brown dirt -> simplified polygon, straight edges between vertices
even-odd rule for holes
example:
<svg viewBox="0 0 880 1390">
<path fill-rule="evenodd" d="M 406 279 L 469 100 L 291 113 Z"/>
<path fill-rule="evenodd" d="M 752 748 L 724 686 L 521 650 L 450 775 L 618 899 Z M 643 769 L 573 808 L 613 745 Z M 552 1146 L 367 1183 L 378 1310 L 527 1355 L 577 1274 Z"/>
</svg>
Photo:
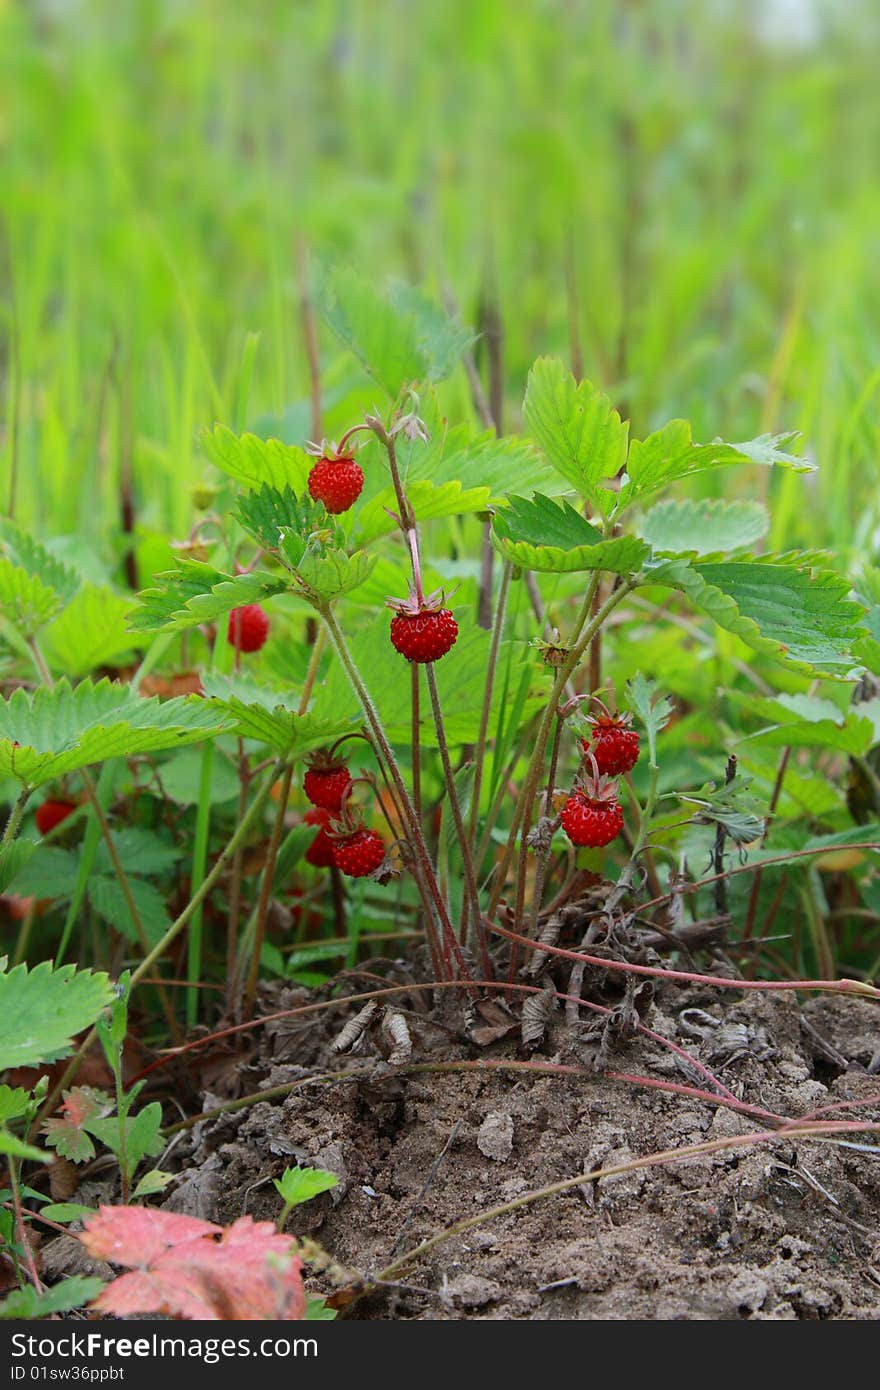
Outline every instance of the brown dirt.
<svg viewBox="0 0 880 1390">
<path fill-rule="evenodd" d="M 270 1179 L 295 1162 L 331 1169 L 341 1178 L 339 1188 L 293 1213 L 288 1229 L 314 1238 L 340 1263 L 368 1276 L 437 1231 L 544 1185 L 636 1156 L 756 1129 L 755 1122 L 691 1097 L 636 1088 L 595 1073 L 577 1077 L 500 1073 L 394 1074 L 369 1045 L 364 1056 L 340 1059 L 329 1047 L 347 1015 L 337 1011 L 266 1026 L 259 1049 L 239 1070 L 232 1087 L 245 1093 L 347 1066 L 365 1069 L 356 1080 L 306 1084 L 286 1097 L 203 1122 L 172 1153 L 182 1172 L 165 1206 L 226 1223 L 245 1213 L 274 1220 L 279 1202 Z M 880 1154 L 826 1141 L 777 1139 L 585 1184 L 493 1219 L 440 1245 L 397 1276 L 405 1283 L 359 1300 L 349 1316 L 409 1319 L 872 1319 L 880 1316 Z M 713 1067 L 737 1097 L 790 1117 L 842 1100 L 879 1096 L 880 1076 L 869 1074 L 880 1049 L 880 1011 L 870 1003 L 827 996 L 809 1001 L 802 1014 L 794 996 L 721 996 L 710 989 L 664 990 L 650 1013 L 649 1025 Z M 702 1085 L 660 1044 L 640 1036 L 615 1048 L 611 1066 L 679 1083 Z M 517 1056 L 510 1038 L 482 1051 L 445 1033 L 425 1016 L 411 1020 L 415 1060 Z M 588 1030 L 568 1031 L 558 1017 L 541 1059 L 587 1063 L 597 1050 Z M 304 991 L 287 990 L 263 1003 L 281 1009 L 304 1003 Z M 876 1103 L 831 1118 L 880 1118 Z M 419 1195 L 454 1129 L 454 1138 L 424 1196 Z M 725 1061 L 716 1055 L 736 1043 L 746 1050 Z M 721 1037 L 713 1019 L 738 1029 Z M 854 1141 L 877 1146 L 877 1136 L 853 1136 Z M 682 1024 L 703 1029 L 703 1037 L 688 1036 Z"/>
</svg>

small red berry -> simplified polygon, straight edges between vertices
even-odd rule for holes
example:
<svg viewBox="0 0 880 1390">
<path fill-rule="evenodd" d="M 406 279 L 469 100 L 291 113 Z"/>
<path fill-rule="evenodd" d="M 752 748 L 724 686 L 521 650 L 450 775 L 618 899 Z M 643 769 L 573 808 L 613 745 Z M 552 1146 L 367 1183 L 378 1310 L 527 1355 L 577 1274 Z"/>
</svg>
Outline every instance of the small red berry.
<svg viewBox="0 0 880 1390">
<path fill-rule="evenodd" d="M 308 479 L 309 493 L 315 501 L 323 503 L 328 513 L 338 515 L 349 510 L 361 494 L 364 483 L 364 472 L 351 456 L 323 456 L 312 466 Z"/>
<path fill-rule="evenodd" d="M 249 604 L 230 611 L 227 631 L 228 641 L 237 651 L 247 653 L 256 652 L 262 648 L 268 636 L 270 625 L 268 616 L 259 604 Z"/>
<path fill-rule="evenodd" d="M 305 855 L 306 862 L 314 867 L 321 868 L 331 867 L 335 863 L 333 843 L 328 832 L 331 820 L 330 812 L 323 808 L 316 807 L 305 813 L 304 822 L 310 825 L 320 826 Z"/>
<path fill-rule="evenodd" d="M 353 878 L 365 877 L 378 869 L 385 859 L 385 846 L 383 840 L 376 832 L 363 828 L 337 838 L 333 844 L 334 862 L 341 872 Z"/>
<path fill-rule="evenodd" d="M 391 641 L 396 650 L 412 662 L 424 664 L 436 661 L 446 654 L 456 642 L 458 634 L 458 625 L 451 611 L 444 608 L 424 608 L 414 613 L 399 611 L 392 621 L 390 631 Z"/>
<path fill-rule="evenodd" d="M 48 799 L 36 809 L 35 820 L 37 828 L 41 835 L 46 835 L 76 810 L 76 806 L 69 801 Z"/>
<path fill-rule="evenodd" d="M 562 826 L 570 841 L 577 847 L 603 847 L 612 842 L 623 829 L 623 814 L 619 802 L 607 795 L 595 797 L 589 792 L 576 791 L 567 800 L 561 813 Z"/>
<path fill-rule="evenodd" d="M 632 717 L 628 714 L 612 715 L 606 713 L 591 717 L 593 739 L 584 739 L 581 744 L 584 754 L 593 753 L 599 773 L 614 777 L 629 772 L 635 765 L 640 755 L 640 742 L 638 733 L 630 727 Z"/>
<path fill-rule="evenodd" d="M 303 779 L 303 788 L 308 799 L 314 806 L 324 808 L 332 812 L 339 812 L 352 781 L 350 771 L 342 764 L 332 764 L 324 765 L 317 763 L 308 768 Z"/>
</svg>

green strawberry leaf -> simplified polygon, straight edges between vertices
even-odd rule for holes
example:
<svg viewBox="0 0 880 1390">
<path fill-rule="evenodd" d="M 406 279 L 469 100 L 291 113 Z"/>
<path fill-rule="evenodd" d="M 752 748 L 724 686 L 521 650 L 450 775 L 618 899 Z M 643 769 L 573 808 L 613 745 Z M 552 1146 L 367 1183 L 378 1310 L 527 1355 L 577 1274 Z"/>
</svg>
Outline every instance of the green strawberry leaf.
<svg viewBox="0 0 880 1390">
<path fill-rule="evenodd" d="M 496 549 L 507 559 L 520 568 L 547 572 L 570 573 L 599 569 L 624 574 L 635 573 L 650 556 L 649 547 L 639 537 L 627 535 L 605 540 L 600 533 L 566 502 L 559 504 L 537 493 L 532 499 L 510 498 L 510 507 L 494 512 L 492 527 L 492 539 Z"/>
<path fill-rule="evenodd" d="M 286 579 L 261 572 L 247 573 L 233 576 L 218 570 L 208 563 L 188 558 L 181 558 L 175 569 L 157 574 L 154 578 L 156 586 L 140 592 L 137 597 L 137 605 L 129 615 L 129 630 L 136 632 L 180 631 L 201 624 L 214 622 L 240 606 L 258 602 L 286 590 L 288 586 Z"/>
<path fill-rule="evenodd" d="M 710 616 L 717 625 L 736 634 L 750 647 L 793 669 L 831 679 L 849 679 L 855 664 L 847 650 L 859 635 L 863 609 L 849 599 L 849 582 L 834 572 L 797 569 L 793 565 L 752 561 L 688 564 L 680 559 L 657 563 L 645 572 L 645 582 L 681 589 L 696 607 Z"/>
<path fill-rule="evenodd" d="M 707 555 L 751 547 L 766 534 L 769 527 L 769 515 L 761 503 L 747 500 L 727 501 L 721 499 L 679 500 L 665 500 L 656 504 L 642 519 L 638 529 L 644 540 L 658 553 Z"/>
<path fill-rule="evenodd" d="M 114 994 L 107 975 L 86 970 L 79 971 L 72 963 L 54 969 L 50 962 L 42 962 L 32 969 L 23 964 L 10 970 L 0 969 L 0 1071 L 55 1061 L 72 1052 L 74 1036 L 94 1023 L 101 1011 L 111 1003 Z"/>
<path fill-rule="evenodd" d="M 684 420 L 672 420 L 646 439 L 631 441 L 619 498 L 618 512 L 674 482 L 708 470 L 751 462 L 768 466 L 776 464 L 793 468 L 797 471 L 812 471 L 814 465 L 777 447 L 790 441 L 794 435 L 765 436 L 740 444 L 728 444 L 718 440 L 708 444 L 698 444 L 693 441 L 690 423 Z"/>
<path fill-rule="evenodd" d="M 39 786 L 72 771 L 106 759 L 178 747 L 209 738 L 225 728 L 223 718 L 203 700 L 192 695 L 162 702 L 137 696 L 127 686 L 104 680 L 94 684 L 86 680 L 74 689 L 64 679 L 51 689 L 42 687 L 30 695 L 20 689 L 0 703 L 0 776 L 13 776 L 26 785 Z"/>
<path fill-rule="evenodd" d="M 212 429 L 203 431 L 201 438 L 202 447 L 210 460 L 233 480 L 249 489 L 257 490 L 265 486 L 281 491 L 291 489 L 298 495 L 306 492 L 308 475 L 315 461 L 301 449 L 274 439 L 263 439 L 248 433 L 237 435 L 224 426 L 217 423 Z"/>
<path fill-rule="evenodd" d="M 105 1287 L 105 1281 L 93 1277 L 71 1276 L 52 1287 L 38 1293 L 34 1287 L 29 1285 L 12 1291 L 0 1305 L 0 1319 L 30 1321 L 46 1318 L 73 1310 L 92 1302 Z"/>
<path fill-rule="evenodd" d="M 605 515 L 614 506 L 615 496 L 604 485 L 606 480 L 615 477 L 626 464 L 628 427 L 606 397 L 588 381 L 577 382 L 559 359 L 546 357 L 537 360 L 530 373 L 523 408 L 525 421 L 547 460 L 562 477 Z"/>
</svg>

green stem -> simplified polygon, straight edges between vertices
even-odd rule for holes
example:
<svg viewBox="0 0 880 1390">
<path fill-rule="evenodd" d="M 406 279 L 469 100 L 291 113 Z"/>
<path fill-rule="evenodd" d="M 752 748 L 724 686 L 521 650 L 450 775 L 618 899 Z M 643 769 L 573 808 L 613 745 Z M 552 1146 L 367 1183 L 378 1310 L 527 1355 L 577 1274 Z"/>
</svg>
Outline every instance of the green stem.
<svg viewBox="0 0 880 1390">
<path fill-rule="evenodd" d="M 486 936 L 481 917 L 478 891 L 470 838 L 465 826 L 451 762 L 439 698 L 434 663 L 427 663 L 426 676 L 429 689 L 435 726 L 450 806 L 462 856 L 465 884 L 465 897 L 470 918 L 470 934 L 464 940 L 475 940 L 479 948 L 484 971 L 490 978 L 493 973 L 489 956 Z"/>
<path fill-rule="evenodd" d="M 470 821 L 470 839 L 475 841 L 479 815 L 491 705 L 498 660 L 506 613 L 508 595 L 514 566 L 506 560 L 503 567 L 497 605 L 495 612 L 486 676 L 478 737 L 474 757 L 474 777 Z"/>
<path fill-rule="evenodd" d="M 195 828 L 192 864 L 191 885 L 196 894 L 204 882 L 207 862 L 211 806 L 210 795 L 214 756 L 214 743 L 210 741 L 203 746 L 200 773 L 199 796 Z M 198 908 L 194 913 L 190 924 L 187 947 L 187 979 L 190 984 L 198 983 L 201 975 L 203 917 L 202 902 L 200 898 Z M 199 990 L 189 989 L 186 1000 L 186 1020 L 188 1027 L 194 1026 L 198 1017 Z"/>
<path fill-rule="evenodd" d="M 377 747 L 383 758 L 396 791 L 409 833 L 415 857 L 415 876 L 426 910 L 426 932 L 438 978 L 445 978 L 444 965 L 447 970 L 453 956 L 463 977 L 467 977 L 468 972 L 431 864 L 422 829 L 376 707 L 362 679 L 330 606 L 324 603 L 318 609 L 336 651 L 363 709 Z M 442 936 L 438 938 L 434 917 L 435 911 L 440 922 Z"/>
<path fill-rule="evenodd" d="M 557 707 L 566 685 L 593 637 L 613 610 L 628 594 L 637 582 L 634 578 L 626 580 L 609 597 L 594 616 L 590 618 L 593 598 L 601 574 L 597 570 L 592 578 L 575 623 L 573 644 L 563 664 L 558 668 L 553 688 L 549 697 L 535 737 L 535 745 L 506 846 L 499 865 L 488 911 L 489 918 L 494 917 L 510 866 L 521 825 L 537 794 L 550 732 Z"/>
<path fill-rule="evenodd" d="M 154 964 L 165 952 L 189 922 L 191 917 L 218 881 L 237 848 L 245 839 L 268 797 L 281 765 L 277 762 L 269 770 L 263 784 L 243 819 L 200 887 L 160 940 L 132 974 L 130 984 L 131 990 L 147 975 Z M 51 1114 L 62 1092 L 70 1083 L 97 1035 L 97 1030 L 93 1027 L 77 1050 L 60 1079 L 53 1088 L 43 1105 L 41 1115 Z"/>
<path fill-rule="evenodd" d="M 31 786 L 24 786 L 21 791 L 9 815 L 0 844 L 7 846 L 16 838 L 23 818 L 27 803 L 33 790 Z"/>
<path fill-rule="evenodd" d="M 251 1017 L 259 973 L 260 959 L 265 933 L 265 926 L 272 889 L 279 847 L 281 842 L 293 771 L 292 764 L 288 764 L 283 773 L 279 798 L 261 881 L 252 951 L 244 1002 L 244 1019 Z"/>
</svg>

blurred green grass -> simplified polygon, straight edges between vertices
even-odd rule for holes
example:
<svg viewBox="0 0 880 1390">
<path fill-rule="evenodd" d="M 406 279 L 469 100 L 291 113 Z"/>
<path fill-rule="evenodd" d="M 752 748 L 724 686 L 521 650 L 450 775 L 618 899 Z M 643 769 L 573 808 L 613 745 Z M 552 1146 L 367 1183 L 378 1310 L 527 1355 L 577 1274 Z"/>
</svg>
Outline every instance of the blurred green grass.
<svg viewBox="0 0 880 1390">
<path fill-rule="evenodd" d="M 833 545 L 845 561 L 877 516 L 880 183 L 876 180 L 880 14 L 869 3 L 757 4 L 691 0 L 410 0 L 240 4 L 232 0 L 47 0 L 29 4 L 0 0 L 0 453 L 4 509 L 17 453 L 17 515 L 45 535 L 76 535 L 81 555 L 105 553 L 119 532 L 120 476 L 131 470 L 145 564 L 192 524 L 191 486 L 207 472 L 196 446 L 197 428 L 218 419 L 240 426 L 305 401 L 309 392 L 296 282 L 298 243 L 379 281 L 394 274 L 455 297 L 465 321 L 481 325 L 481 304 L 496 302 L 503 318 L 506 427 L 515 429 L 527 367 L 538 353 L 559 352 L 608 389 L 643 433 L 673 414 L 691 417 L 697 438 L 748 438 L 761 430 L 799 428 L 822 470 L 808 487 L 792 475 L 774 478 L 774 545 Z M 358 379 L 331 339 L 321 336 L 328 375 Z M 445 388 L 458 407 L 468 399 L 462 381 Z M 249 374 L 249 335 L 260 335 Z"/>
</svg>

